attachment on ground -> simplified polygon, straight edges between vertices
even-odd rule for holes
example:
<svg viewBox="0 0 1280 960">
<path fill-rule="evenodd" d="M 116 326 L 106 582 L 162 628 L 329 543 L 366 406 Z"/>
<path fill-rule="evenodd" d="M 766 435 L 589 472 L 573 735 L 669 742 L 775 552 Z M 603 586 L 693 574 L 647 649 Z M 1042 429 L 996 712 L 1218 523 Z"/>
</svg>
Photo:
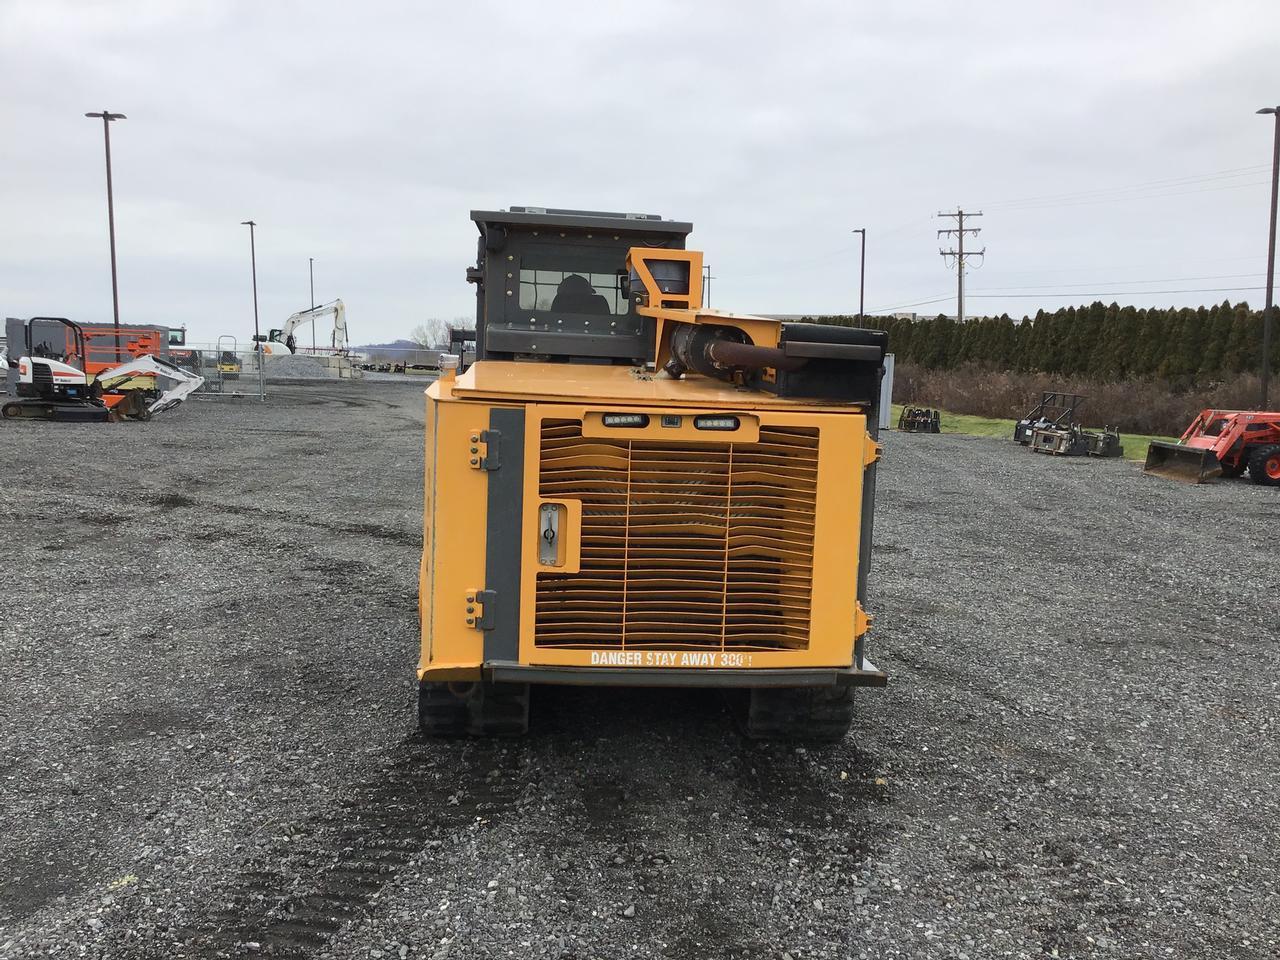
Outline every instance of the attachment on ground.
<svg viewBox="0 0 1280 960">
<path fill-rule="evenodd" d="M 940 410 L 910 406 L 905 406 L 901 412 L 898 423 L 898 430 L 902 432 L 925 433 L 940 434 Z"/>
</svg>

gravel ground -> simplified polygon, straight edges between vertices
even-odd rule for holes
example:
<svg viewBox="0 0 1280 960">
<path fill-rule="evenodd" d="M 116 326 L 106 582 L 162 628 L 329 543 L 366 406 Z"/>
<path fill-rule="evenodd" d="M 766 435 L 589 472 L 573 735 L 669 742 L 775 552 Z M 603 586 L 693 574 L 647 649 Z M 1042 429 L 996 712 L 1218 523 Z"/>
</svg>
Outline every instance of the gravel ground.
<svg viewBox="0 0 1280 960">
<path fill-rule="evenodd" d="M 1280 956 L 1280 796 L 1277 526 L 1280 492 L 1239 481 L 1192 489 L 1141 475 L 1133 463 L 1043 458 L 1004 442 L 947 436 L 890 435 L 876 531 L 874 659 L 893 675 L 888 690 L 863 692 L 854 735 L 836 748 L 754 744 L 738 737 L 722 696 L 686 691 L 535 690 L 532 734 L 517 742 L 421 742 L 412 720 L 420 514 L 421 385 L 347 383 L 273 388 L 271 401 L 193 401 L 147 425 L 0 424 L 6 590 L 0 630 L 0 957 L 672 957 L 1210 957 Z"/>
</svg>

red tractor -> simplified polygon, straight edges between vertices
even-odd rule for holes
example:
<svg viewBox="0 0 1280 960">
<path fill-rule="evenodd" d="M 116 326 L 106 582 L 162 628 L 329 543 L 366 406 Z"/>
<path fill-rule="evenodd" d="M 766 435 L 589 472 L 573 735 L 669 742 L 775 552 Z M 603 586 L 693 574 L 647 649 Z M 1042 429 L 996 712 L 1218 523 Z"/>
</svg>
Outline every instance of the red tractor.
<svg viewBox="0 0 1280 960">
<path fill-rule="evenodd" d="M 1247 470 L 1252 481 L 1257 484 L 1280 486 L 1280 412 L 1253 412 L 1209 409 L 1201 412 L 1176 444 L 1153 440 L 1149 447 L 1144 472 L 1193 483 L 1203 483 L 1218 476 L 1239 477 Z"/>
</svg>

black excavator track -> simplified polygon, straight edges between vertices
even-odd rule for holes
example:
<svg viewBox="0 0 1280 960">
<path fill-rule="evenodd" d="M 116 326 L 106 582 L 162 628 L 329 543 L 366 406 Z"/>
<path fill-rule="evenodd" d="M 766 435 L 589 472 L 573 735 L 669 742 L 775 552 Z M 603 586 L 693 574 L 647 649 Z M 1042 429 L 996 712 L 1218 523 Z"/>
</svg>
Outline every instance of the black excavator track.
<svg viewBox="0 0 1280 960">
<path fill-rule="evenodd" d="M 5 419 L 27 419 L 64 422 L 105 422 L 111 419 L 111 409 L 97 403 L 24 398 L 6 402 L 0 409 L 0 415 Z"/>
<path fill-rule="evenodd" d="M 529 701 L 529 685 L 523 684 L 481 682 L 467 683 L 446 683 L 424 682 L 419 685 L 418 719 L 421 732 L 428 737 L 451 737 L 474 736 L 481 737 L 522 736 L 528 731 Z"/>
<path fill-rule="evenodd" d="M 758 688 L 750 691 L 744 727 L 745 734 L 752 739 L 771 739 L 800 740 L 823 743 L 841 742 L 848 733 L 854 714 L 854 686 L 836 686 L 832 687 L 781 688 Z"/>
</svg>

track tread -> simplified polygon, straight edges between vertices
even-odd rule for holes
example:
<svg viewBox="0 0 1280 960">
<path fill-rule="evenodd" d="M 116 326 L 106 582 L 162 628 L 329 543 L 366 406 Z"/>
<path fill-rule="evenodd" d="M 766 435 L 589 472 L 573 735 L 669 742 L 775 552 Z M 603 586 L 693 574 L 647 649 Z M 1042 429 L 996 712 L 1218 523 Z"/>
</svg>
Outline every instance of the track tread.
<svg viewBox="0 0 1280 960">
<path fill-rule="evenodd" d="M 841 742 L 847 734 L 854 716 L 854 687 L 823 688 L 760 688 L 750 691 L 745 728 L 746 736 L 755 739 L 785 739 L 827 743 Z"/>
<path fill-rule="evenodd" d="M 431 737 L 516 737 L 527 734 L 530 696 L 528 684 L 487 683 L 455 684 L 424 682 L 419 686 L 419 726 L 424 735 Z"/>
<path fill-rule="evenodd" d="M 460 737 L 466 733 L 467 714 L 465 702 L 452 691 L 448 684 L 432 683 L 422 683 L 419 688 L 418 709 L 419 727 L 424 735 L 430 737 Z"/>
</svg>

